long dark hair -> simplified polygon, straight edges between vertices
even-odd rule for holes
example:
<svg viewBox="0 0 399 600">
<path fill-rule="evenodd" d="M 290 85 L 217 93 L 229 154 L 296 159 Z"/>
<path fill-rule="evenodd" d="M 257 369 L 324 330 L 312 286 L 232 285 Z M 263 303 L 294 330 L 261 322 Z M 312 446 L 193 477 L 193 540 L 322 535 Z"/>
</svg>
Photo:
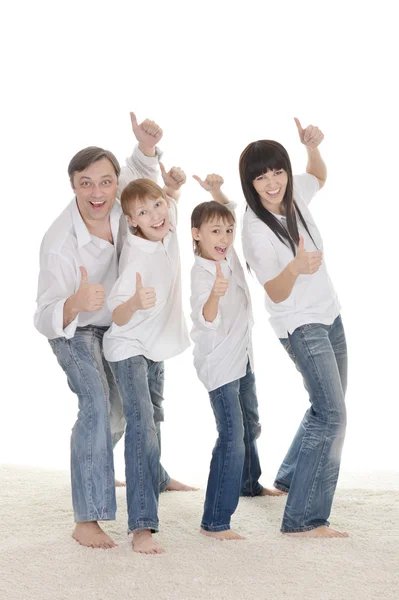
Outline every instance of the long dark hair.
<svg viewBox="0 0 399 600">
<path fill-rule="evenodd" d="M 290 247 L 295 257 L 296 253 L 296 247 L 299 243 L 299 235 L 297 223 L 297 215 L 313 242 L 314 242 L 304 218 L 293 198 L 293 179 L 291 163 L 287 151 L 280 143 L 270 140 L 259 140 L 248 145 L 241 154 L 239 162 L 239 170 L 242 188 L 247 204 L 259 219 L 263 222 L 272 230 L 282 243 Z M 280 170 L 282 168 L 287 174 L 288 180 L 285 194 L 282 203 L 284 207 L 287 224 L 287 230 L 275 215 L 264 207 L 253 184 L 254 179 L 270 170 Z"/>
</svg>

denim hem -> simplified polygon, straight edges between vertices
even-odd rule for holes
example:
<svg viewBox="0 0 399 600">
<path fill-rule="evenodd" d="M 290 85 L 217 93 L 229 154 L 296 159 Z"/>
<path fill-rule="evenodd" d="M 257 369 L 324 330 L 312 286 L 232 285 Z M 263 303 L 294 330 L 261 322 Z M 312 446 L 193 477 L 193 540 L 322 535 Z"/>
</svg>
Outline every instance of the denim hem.
<svg viewBox="0 0 399 600">
<path fill-rule="evenodd" d="M 107 521 L 111 521 L 116 520 L 116 515 L 114 512 L 113 514 L 104 516 L 96 516 L 80 517 L 74 516 L 75 523 L 88 522 Z"/>
<path fill-rule="evenodd" d="M 262 485 L 258 484 L 258 486 L 256 486 L 256 491 L 240 493 L 240 496 L 243 497 L 256 497 L 261 495 L 264 488 Z"/>
<path fill-rule="evenodd" d="M 215 527 L 208 526 L 202 523 L 201 524 L 201 528 L 206 531 L 213 532 L 217 532 L 226 531 L 231 529 L 230 525 L 226 525 L 214 526 Z"/>
<path fill-rule="evenodd" d="M 132 527 L 128 526 L 128 534 L 135 533 L 133 532 L 146 529 L 150 529 L 152 533 L 157 533 L 159 530 L 159 523 L 157 522 L 145 521 L 137 521 Z"/>
<path fill-rule="evenodd" d="M 160 483 L 159 488 L 159 492 L 162 493 L 165 491 L 168 486 L 170 482 L 170 477 L 168 476 L 166 480 L 164 482 Z"/>
<path fill-rule="evenodd" d="M 289 493 L 289 491 L 290 491 L 288 487 L 283 485 L 276 481 L 275 481 L 273 485 L 275 488 L 279 490 L 284 492 Z"/>
<path fill-rule="evenodd" d="M 325 526 L 329 527 L 329 523 L 330 522 L 326 521 L 310 526 L 305 526 L 297 528 L 293 528 L 287 527 L 282 526 L 280 531 L 283 533 L 293 533 L 310 531 L 319 527 Z"/>
</svg>

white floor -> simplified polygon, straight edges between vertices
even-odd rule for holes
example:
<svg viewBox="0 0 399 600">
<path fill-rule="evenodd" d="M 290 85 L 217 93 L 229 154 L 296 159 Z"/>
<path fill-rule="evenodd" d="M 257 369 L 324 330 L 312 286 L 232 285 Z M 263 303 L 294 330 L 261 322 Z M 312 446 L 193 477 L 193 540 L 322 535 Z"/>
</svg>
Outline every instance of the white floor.
<svg viewBox="0 0 399 600">
<path fill-rule="evenodd" d="M 120 545 L 112 550 L 93 550 L 81 547 L 71 539 L 72 519 L 68 474 L 20 467 L 0 466 L 2 523 L 0 541 L 0 596 L 2 600 L 123 600 L 132 598 L 147 600 L 206 600 L 213 598 L 220 600 L 280 600 L 399 600 L 399 475 L 391 473 L 356 475 L 345 474 L 341 477 L 331 521 L 333 526 L 350 533 L 350 538 L 333 540 L 301 540 L 284 537 L 278 532 L 285 498 L 242 499 L 232 525 L 248 538 L 239 542 L 218 542 L 201 536 L 198 531 L 204 492 L 163 494 L 160 503 L 161 532 L 158 537 L 168 552 L 161 556 L 144 556 L 133 553 L 126 535 L 126 507 L 124 489 L 117 489 L 119 511 L 117 521 L 108 523 L 105 528 Z"/>
</svg>

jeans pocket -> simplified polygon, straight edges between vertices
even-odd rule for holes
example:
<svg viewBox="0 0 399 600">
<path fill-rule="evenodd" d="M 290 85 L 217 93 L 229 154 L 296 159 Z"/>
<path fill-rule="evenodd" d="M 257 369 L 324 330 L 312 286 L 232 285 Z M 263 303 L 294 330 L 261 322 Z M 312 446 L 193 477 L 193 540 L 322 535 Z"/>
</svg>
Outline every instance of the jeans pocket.
<svg viewBox="0 0 399 600">
<path fill-rule="evenodd" d="M 56 356 L 58 362 L 62 369 L 66 372 L 73 360 L 73 354 L 70 345 L 69 340 L 62 338 L 58 338 L 49 340 L 50 345 L 53 351 Z"/>
</svg>

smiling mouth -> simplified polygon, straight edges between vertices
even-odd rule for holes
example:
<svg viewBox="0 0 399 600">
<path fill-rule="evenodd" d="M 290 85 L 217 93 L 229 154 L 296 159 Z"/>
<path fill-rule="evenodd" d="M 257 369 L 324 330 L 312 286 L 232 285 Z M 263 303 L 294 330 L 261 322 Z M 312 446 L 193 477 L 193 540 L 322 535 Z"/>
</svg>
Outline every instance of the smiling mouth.
<svg viewBox="0 0 399 600">
<path fill-rule="evenodd" d="M 278 196 L 281 190 L 281 187 L 276 190 L 270 190 L 266 191 L 266 192 L 269 196 L 274 197 Z"/>
<path fill-rule="evenodd" d="M 162 229 L 165 223 L 165 219 L 164 219 L 158 223 L 155 224 L 150 227 L 154 228 L 156 230 Z"/>
<path fill-rule="evenodd" d="M 97 209 L 101 208 L 105 205 L 105 201 L 93 202 L 95 201 L 90 201 L 90 203 L 93 207 L 93 208 Z"/>
<path fill-rule="evenodd" d="M 225 246 L 225 248 L 218 246 L 215 247 L 216 252 L 217 252 L 222 255 L 226 253 L 227 249 Z"/>
</svg>

